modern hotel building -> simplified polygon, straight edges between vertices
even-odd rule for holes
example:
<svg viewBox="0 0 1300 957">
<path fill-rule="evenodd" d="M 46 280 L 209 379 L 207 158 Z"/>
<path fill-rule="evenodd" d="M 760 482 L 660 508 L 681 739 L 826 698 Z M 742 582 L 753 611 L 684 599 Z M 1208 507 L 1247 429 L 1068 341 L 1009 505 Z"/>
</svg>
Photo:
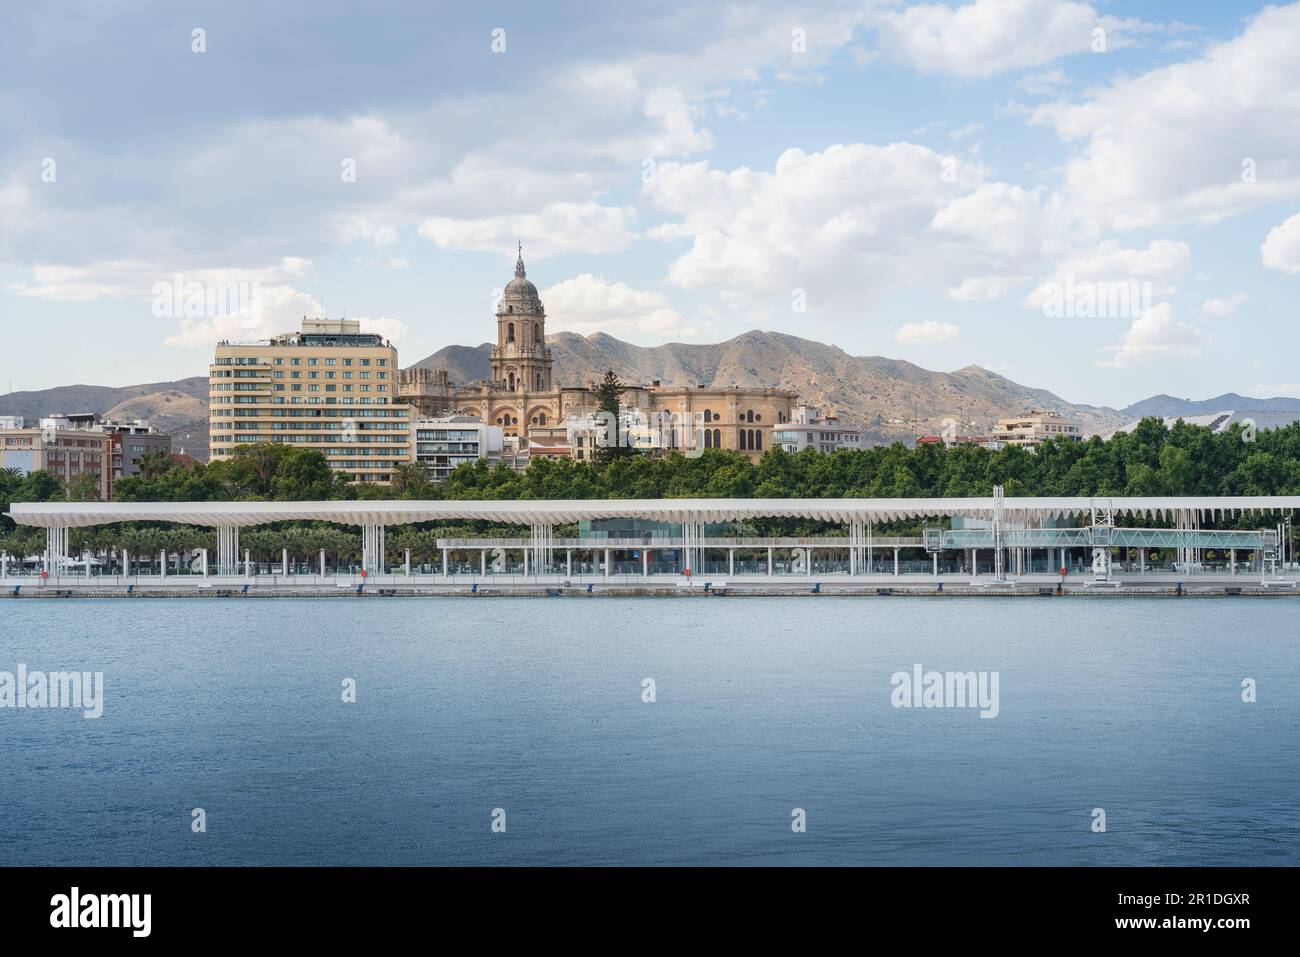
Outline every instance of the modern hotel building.
<svg viewBox="0 0 1300 957">
<path fill-rule="evenodd" d="M 303 445 L 323 452 L 331 467 L 358 482 L 388 482 L 395 467 L 412 461 L 409 407 L 397 402 L 398 355 L 394 346 L 380 336 L 361 333 L 359 320 L 303 319 L 301 332 L 282 334 L 262 343 L 219 343 L 210 372 L 210 424 L 212 460 L 228 459 L 236 445 L 267 443 Z"/>
</svg>

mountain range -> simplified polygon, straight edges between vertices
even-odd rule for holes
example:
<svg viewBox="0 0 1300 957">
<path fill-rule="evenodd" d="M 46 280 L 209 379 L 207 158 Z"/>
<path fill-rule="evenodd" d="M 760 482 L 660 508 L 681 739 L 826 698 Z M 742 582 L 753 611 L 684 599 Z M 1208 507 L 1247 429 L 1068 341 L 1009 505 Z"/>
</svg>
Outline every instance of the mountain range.
<svg viewBox="0 0 1300 957">
<path fill-rule="evenodd" d="M 974 364 L 949 373 L 927 370 L 908 362 L 876 356 L 856 357 L 837 347 L 781 333 L 754 330 L 716 344 L 673 343 L 651 347 L 636 346 L 603 333 L 583 336 L 567 331 L 548 336 L 557 385 L 580 386 L 596 381 L 610 368 L 626 383 L 784 388 L 798 393 L 805 402 L 861 428 L 875 441 L 892 441 L 942 431 L 944 418 L 955 419 L 959 433 L 985 433 L 999 416 L 1035 409 L 1059 411 L 1080 421 L 1086 434 L 1105 434 L 1147 415 L 1166 417 L 1200 415 L 1223 411 L 1300 411 L 1300 398 L 1251 398 L 1232 393 L 1198 401 L 1160 394 L 1120 409 L 1071 403 L 1048 390 L 1027 387 Z M 31 421 L 51 413 L 93 412 L 116 419 L 146 419 L 176 437 L 174 447 L 202 459 L 208 455 L 207 412 L 208 378 L 193 378 L 117 388 L 77 385 L 0 396 L 0 415 L 20 415 Z M 416 366 L 446 370 L 454 383 L 465 385 L 489 377 L 491 342 L 475 346 L 451 345 L 417 362 Z"/>
<path fill-rule="evenodd" d="M 855 357 L 837 347 L 781 333 L 754 330 L 718 344 L 673 343 L 652 347 L 636 346 L 602 333 L 586 336 L 563 332 L 546 337 L 555 363 L 555 382 L 565 386 L 586 385 L 611 369 L 625 382 L 676 385 L 771 387 L 793 390 L 807 403 L 863 428 L 876 442 L 915 438 L 918 434 L 940 432 L 945 418 L 957 420 L 959 433 L 986 432 L 997 417 L 1034 408 L 1060 411 L 1079 419 L 1088 433 L 1110 430 L 1129 420 L 1124 411 L 1070 403 L 1047 390 L 1028 388 L 974 364 L 951 373 L 930 371 L 908 362 L 882 357 Z M 417 366 L 446 370 L 454 383 L 467 384 L 488 377 L 491 342 L 473 348 L 449 346 L 418 362 Z"/>
</svg>

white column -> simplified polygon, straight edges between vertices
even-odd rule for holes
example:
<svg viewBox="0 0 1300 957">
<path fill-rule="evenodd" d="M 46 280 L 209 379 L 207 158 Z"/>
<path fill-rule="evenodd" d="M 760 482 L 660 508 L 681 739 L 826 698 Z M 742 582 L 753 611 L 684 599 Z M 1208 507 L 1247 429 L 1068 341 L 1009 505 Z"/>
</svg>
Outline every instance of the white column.
<svg viewBox="0 0 1300 957">
<path fill-rule="evenodd" d="M 734 577 L 735 573 L 734 567 L 735 549 L 730 547 L 728 550 L 728 573 L 729 577 Z"/>
<path fill-rule="evenodd" d="M 480 549 L 480 573 L 481 577 L 485 577 L 487 573 L 487 553 L 486 549 Z"/>
<path fill-rule="evenodd" d="M 326 554 L 324 549 L 321 549 L 319 557 L 320 567 L 320 576 L 323 578 L 326 574 Z"/>
<path fill-rule="evenodd" d="M 166 550 L 162 550 L 160 554 L 160 580 L 165 580 L 167 575 L 167 554 Z"/>
<path fill-rule="evenodd" d="M 814 553 L 812 548 L 808 547 L 806 550 L 806 571 L 807 577 L 812 577 L 813 573 L 813 561 Z"/>
<path fill-rule="evenodd" d="M 649 549 L 642 549 L 642 554 L 643 576 L 648 578 L 649 573 L 648 566 Z"/>
<path fill-rule="evenodd" d="M 289 561 L 287 548 L 282 550 L 282 577 L 287 579 L 289 576 Z"/>
<path fill-rule="evenodd" d="M 246 549 L 244 553 L 244 576 L 246 581 L 251 581 L 251 551 Z"/>
<path fill-rule="evenodd" d="M 217 574 L 228 576 L 238 574 L 239 552 L 239 527 L 220 527 L 217 530 L 218 538 Z"/>
<path fill-rule="evenodd" d="M 83 553 L 83 559 L 85 562 L 85 579 L 91 579 L 91 554 L 89 550 L 85 550 Z"/>
<path fill-rule="evenodd" d="M 572 577 L 572 548 L 566 548 L 566 577 Z"/>
<path fill-rule="evenodd" d="M 47 528 L 46 535 L 46 550 L 44 558 L 44 568 L 52 576 L 61 574 L 67 558 L 68 528 L 64 527 L 56 527 L 52 526 Z"/>
<path fill-rule="evenodd" d="M 445 547 L 442 550 L 442 574 L 445 579 L 449 574 L 449 549 Z"/>
<path fill-rule="evenodd" d="M 932 559 L 933 577 L 937 578 L 939 573 L 938 566 L 938 552 L 934 552 L 932 555 Z"/>
<path fill-rule="evenodd" d="M 896 546 L 893 550 L 893 573 L 896 578 L 900 572 L 899 565 L 899 557 L 900 549 Z"/>
<path fill-rule="evenodd" d="M 604 577 L 608 578 L 610 573 L 611 551 L 608 547 L 604 551 Z"/>
<path fill-rule="evenodd" d="M 8 575 L 8 554 L 4 552 L 0 552 L 0 585 L 7 581 Z"/>
<path fill-rule="evenodd" d="M 130 559 L 129 550 L 123 548 L 123 573 L 124 577 L 130 577 Z"/>
<path fill-rule="evenodd" d="M 773 577 L 774 570 L 773 547 L 768 545 L 767 552 L 767 573 L 769 578 Z"/>
<path fill-rule="evenodd" d="M 404 551 L 405 553 L 404 572 L 407 579 L 412 578 L 411 569 L 411 552 L 409 548 Z"/>
<path fill-rule="evenodd" d="M 525 547 L 522 551 L 523 561 L 523 574 L 526 578 L 529 573 L 529 551 L 531 550 Z"/>
</svg>

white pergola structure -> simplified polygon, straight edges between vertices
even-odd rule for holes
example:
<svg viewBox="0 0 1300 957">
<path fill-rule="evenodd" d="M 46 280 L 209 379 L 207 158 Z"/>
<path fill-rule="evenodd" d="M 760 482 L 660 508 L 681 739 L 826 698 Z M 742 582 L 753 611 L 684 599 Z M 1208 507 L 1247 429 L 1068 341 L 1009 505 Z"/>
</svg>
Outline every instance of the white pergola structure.
<svg viewBox="0 0 1300 957">
<path fill-rule="evenodd" d="M 607 538 L 556 540 L 553 526 L 605 519 L 631 519 L 680 525 L 680 536 L 654 539 L 650 547 L 681 549 L 684 569 L 700 569 L 705 548 L 731 549 L 753 547 L 768 548 L 770 575 L 772 547 L 834 547 L 848 550 L 850 575 L 862 575 L 870 571 L 873 547 L 893 548 L 896 575 L 900 547 L 917 547 L 935 555 L 946 550 L 995 549 L 1000 575 L 1003 550 L 1131 547 L 1191 550 L 1276 548 L 1280 537 L 1277 528 L 1252 531 L 1218 531 L 1201 526 L 1223 516 L 1286 514 L 1300 508 L 1300 496 L 1190 497 L 1002 497 L 1000 488 L 990 497 L 882 499 L 697 499 L 614 500 L 223 502 L 205 503 L 13 503 L 8 514 L 18 524 L 47 529 L 46 568 L 53 570 L 66 561 L 68 530 L 124 522 L 168 522 L 218 529 L 217 572 L 225 575 L 238 573 L 240 529 L 279 522 L 316 520 L 363 529 L 363 569 L 372 574 L 384 571 L 385 530 L 392 526 L 453 521 L 477 521 L 530 527 L 527 539 L 445 540 L 442 544 L 446 574 L 446 553 L 453 548 L 481 549 L 484 572 L 489 549 L 520 548 L 533 575 L 553 567 L 556 547 L 607 551 L 615 544 Z M 706 539 L 704 526 L 763 518 L 795 518 L 845 526 L 844 538 L 775 540 Z M 923 539 L 891 539 L 874 536 L 875 525 L 903 520 L 939 520 L 961 518 L 965 528 L 927 528 Z M 1118 523 L 1126 516 L 1163 523 L 1163 528 L 1124 528 Z"/>
</svg>

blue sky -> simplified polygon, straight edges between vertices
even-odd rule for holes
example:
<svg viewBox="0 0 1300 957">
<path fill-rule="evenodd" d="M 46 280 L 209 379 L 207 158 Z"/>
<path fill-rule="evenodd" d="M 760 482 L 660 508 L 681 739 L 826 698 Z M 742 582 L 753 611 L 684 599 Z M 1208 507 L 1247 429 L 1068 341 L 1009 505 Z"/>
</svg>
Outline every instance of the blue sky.
<svg viewBox="0 0 1300 957">
<path fill-rule="evenodd" d="M 491 339 L 493 293 L 510 278 L 516 237 L 549 311 L 549 331 L 606 332 L 643 344 L 719 341 L 753 328 L 781 331 L 947 371 L 974 363 L 1075 401 L 1119 406 L 1157 392 L 1200 398 L 1226 391 L 1300 395 L 1300 332 L 1292 320 L 1300 255 L 1300 5 L 1003 0 L 962 3 L 685 3 L 425 5 L 414 4 L 97 2 L 0 11 L 0 389 L 34 389 L 75 382 L 120 385 L 202 374 L 217 338 L 253 338 L 292 327 L 303 313 L 346 314 L 394 337 L 407 363 L 449 344 Z M 181 283 L 256 283 L 256 312 L 159 315 L 155 295 L 179 275 Z M 1142 290 L 1131 303 L 1052 312 L 1056 292 Z"/>
</svg>

